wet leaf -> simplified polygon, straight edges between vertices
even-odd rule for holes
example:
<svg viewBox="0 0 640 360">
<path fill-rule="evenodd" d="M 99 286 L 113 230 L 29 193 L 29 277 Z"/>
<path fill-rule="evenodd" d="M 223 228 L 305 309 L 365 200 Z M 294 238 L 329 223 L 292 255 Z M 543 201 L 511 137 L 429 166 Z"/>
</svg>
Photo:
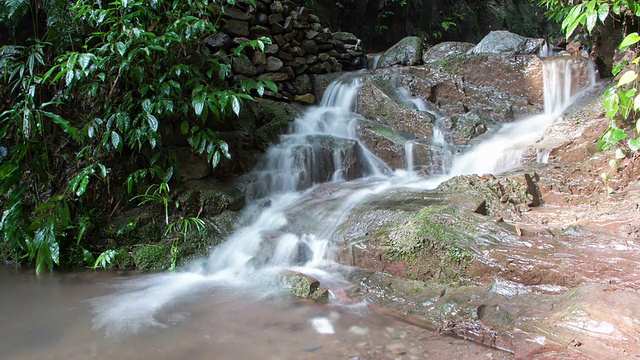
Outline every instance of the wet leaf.
<svg viewBox="0 0 640 360">
<path fill-rule="evenodd" d="M 619 49 L 623 51 L 627 49 L 632 45 L 640 41 L 640 36 L 637 32 L 633 32 L 625 37 L 622 41 L 619 46 Z"/>
<path fill-rule="evenodd" d="M 628 70 L 630 71 L 625 72 L 620 78 L 617 84 L 617 87 L 620 87 L 630 83 L 634 81 L 638 76 L 633 70 Z"/>
</svg>

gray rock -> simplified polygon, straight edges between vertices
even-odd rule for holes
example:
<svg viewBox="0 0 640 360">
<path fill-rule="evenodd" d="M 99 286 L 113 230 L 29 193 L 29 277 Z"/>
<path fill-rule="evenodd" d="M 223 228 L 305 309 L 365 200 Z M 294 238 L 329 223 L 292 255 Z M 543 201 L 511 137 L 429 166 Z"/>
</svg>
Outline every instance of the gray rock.
<svg viewBox="0 0 640 360">
<path fill-rule="evenodd" d="M 424 64 L 431 63 L 442 59 L 448 57 L 467 53 L 470 50 L 475 46 L 471 43 L 461 42 L 442 42 L 424 51 L 422 58 Z"/>
<path fill-rule="evenodd" d="M 341 41 L 347 44 L 357 44 L 359 40 L 358 37 L 351 33 L 347 32 L 336 32 L 332 33 L 334 39 Z"/>
<path fill-rule="evenodd" d="M 423 44 L 421 39 L 418 37 L 406 37 L 394 45 L 383 53 L 380 58 L 377 65 L 378 68 L 386 67 L 390 67 L 394 65 L 399 65 L 408 66 L 421 64 L 422 58 L 422 48 Z"/>
<path fill-rule="evenodd" d="M 278 58 L 272 56 L 268 56 L 267 61 L 266 70 L 270 72 L 276 72 L 283 68 L 283 61 Z"/>
<path fill-rule="evenodd" d="M 538 38 L 528 38 L 503 30 L 492 31 L 479 42 L 474 48 L 468 52 L 472 54 L 490 53 L 497 54 L 537 54 L 541 45 L 544 44 L 545 40 Z"/>
<path fill-rule="evenodd" d="M 232 60 L 232 68 L 235 74 L 237 74 L 252 77 L 258 75 L 258 70 L 254 64 L 250 60 L 242 58 L 237 57 Z"/>
<path fill-rule="evenodd" d="M 224 49 L 228 48 L 231 44 L 231 37 L 225 33 L 220 31 L 215 34 L 204 39 L 204 43 L 214 52 Z"/>
<path fill-rule="evenodd" d="M 248 23 L 243 21 L 235 20 L 231 19 L 223 23 L 221 30 L 226 33 L 236 36 L 246 37 L 250 35 Z"/>
</svg>

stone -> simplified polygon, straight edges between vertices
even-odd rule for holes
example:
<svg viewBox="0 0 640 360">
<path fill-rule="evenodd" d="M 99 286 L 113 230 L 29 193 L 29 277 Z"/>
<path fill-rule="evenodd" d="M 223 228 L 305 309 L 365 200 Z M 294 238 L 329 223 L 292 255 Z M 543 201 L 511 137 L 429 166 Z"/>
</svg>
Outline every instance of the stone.
<svg viewBox="0 0 640 360">
<path fill-rule="evenodd" d="M 465 54 L 475 46 L 475 45 L 471 43 L 461 42 L 442 42 L 424 51 L 422 58 L 424 64 L 430 63 L 452 56 L 458 55 Z"/>
<path fill-rule="evenodd" d="M 257 14 L 256 15 L 256 23 L 261 25 L 265 25 L 269 23 L 269 19 L 267 15 L 263 13 L 259 13 Z"/>
<path fill-rule="evenodd" d="M 243 21 L 235 20 L 231 19 L 226 21 L 222 24 L 221 30 L 226 33 L 235 36 L 246 37 L 250 35 L 248 23 Z"/>
<path fill-rule="evenodd" d="M 226 50 L 231 44 L 231 37 L 225 33 L 220 31 L 213 35 L 205 38 L 204 42 L 211 50 L 215 52 L 224 49 Z"/>
<path fill-rule="evenodd" d="M 318 36 L 319 34 L 319 32 L 314 30 L 310 30 L 305 33 L 305 38 L 311 40 Z"/>
<path fill-rule="evenodd" d="M 316 99 L 314 95 L 310 93 L 306 93 L 306 94 L 299 95 L 295 95 L 294 97 L 294 101 L 301 102 L 307 104 L 312 105 L 316 103 Z"/>
<path fill-rule="evenodd" d="M 277 57 L 284 61 L 293 61 L 293 57 L 292 55 L 288 53 L 283 51 L 279 51 L 277 54 Z"/>
<path fill-rule="evenodd" d="M 268 23 L 272 25 L 281 22 L 283 22 L 284 19 L 281 13 L 276 13 L 268 16 Z"/>
<path fill-rule="evenodd" d="M 377 63 L 377 68 L 390 67 L 396 65 L 410 66 L 420 64 L 422 60 L 422 40 L 418 37 L 413 36 L 411 37 L 407 37 L 401 40 L 383 53 Z"/>
<path fill-rule="evenodd" d="M 251 28 L 250 33 L 254 38 L 265 37 L 269 37 L 271 34 L 271 29 L 261 25 L 256 25 Z"/>
<path fill-rule="evenodd" d="M 311 54 L 318 54 L 318 45 L 312 40 L 306 39 L 301 42 L 301 47 L 306 53 Z"/>
<path fill-rule="evenodd" d="M 264 53 L 268 55 L 272 55 L 277 54 L 277 53 L 279 50 L 279 46 L 276 44 L 268 44 L 270 45 L 266 45 L 265 48 Z"/>
<path fill-rule="evenodd" d="M 257 68 L 259 73 L 264 71 L 266 67 L 267 63 L 267 59 L 266 54 L 260 51 L 254 51 L 251 56 L 251 60 L 256 68 Z"/>
<path fill-rule="evenodd" d="M 469 51 L 470 54 L 480 54 L 484 53 L 501 54 L 507 54 L 511 55 L 518 54 L 536 54 L 539 52 L 540 46 L 545 43 L 545 39 L 535 38 L 528 38 L 503 30 L 496 31 L 492 31 L 479 42 L 474 48 Z"/>
<path fill-rule="evenodd" d="M 306 299 L 311 299 L 317 301 L 327 301 L 329 297 L 329 292 L 326 288 L 322 287 L 319 281 L 311 276 L 290 270 L 283 272 L 282 277 L 281 276 L 283 288 L 294 296 Z"/>
<path fill-rule="evenodd" d="M 184 182 L 195 179 L 201 179 L 209 176 L 212 172 L 212 168 L 207 160 L 190 151 L 190 148 L 186 147 L 173 147 L 172 150 L 180 160 L 177 164 L 178 166 L 178 172 L 180 181 Z"/>
<path fill-rule="evenodd" d="M 271 33 L 274 35 L 283 34 L 285 30 L 284 29 L 281 24 L 276 23 L 276 24 L 271 25 Z"/>
<path fill-rule="evenodd" d="M 273 81 L 282 81 L 290 79 L 291 77 L 290 75 L 282 72 L 273 72 L 271 73 L 265 73 L 261 75 L 261 78 L 267 79 Z"/>
<path fill-rule="evenodd" d="M 271 56 L 270 56 L 266 59 L 267 61 L 266 70 L 270 72 L 276 72 L 280 70 L 283 66 L 283 62 L 279 58 Z"/>
<path fill-rule="evenodd" d="M 275 2 L 271 3 L 269 8 L 272 14 L 278 13 L 282 13 L 284 10 L 284 6 L 283 8 L 282 2 L 278 1 L 273 1 Z"/>
<path fill-rule="evenodd" d="M 359 40 L 357 36 L 356 37 L 353 33 L 345 32 L 336 32 L 332 33 L 333 38 L 347 44 L 357 44 Z"/>
<path fill-rule="evenodd" d="M 258 70 L 254 64 L 249 60 L 244 58 L 236 57 L 232 59 L 232 70 L 237 74 L 252 77 L 256 76 L 258 74 Z"/>
</svg>

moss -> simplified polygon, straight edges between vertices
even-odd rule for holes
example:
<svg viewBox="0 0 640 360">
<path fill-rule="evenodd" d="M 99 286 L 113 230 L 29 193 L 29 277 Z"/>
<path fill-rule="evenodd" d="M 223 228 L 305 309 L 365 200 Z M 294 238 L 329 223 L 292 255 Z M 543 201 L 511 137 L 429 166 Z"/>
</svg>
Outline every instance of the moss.
<svg viewBox="0 0 640 360">
<path fill-rule="evenodd" d="M 168 247 L 161 243 L 157 244 L 137 247 L 133 249 L 133 260 L 137 268 L 144 271 L 155 270 L 165 270 L 170 268 L 171 264 L 171 255 Z"/>
<path fill-rule="evenodd" d="M 115 263 L 118 267 L 119 268 L 123 269 L 127 269 L 135 267 L 134 259 L 132 257 L 130 253 L 127 249 L 123 248 L 117 250 L 115 257 Z"/>
<path fill-rule="evenodd" d="M 433 205 L 422 210 L 407 221 L 395 227 L 393 231 L 388 235 L 389 239 L 383 244 L 386 250 L 386 255 L 390 260 L 403 262 L 408 265 L 406 277 L 416 279 L 438 279 L 444 281 L 456 280 L 465 273 L 466 269 L 474 258 L 468 248 L 473 231 L 473 227 L 459 219 L 460 211 L 450 205 L 444 206 Z"/>
</svg>

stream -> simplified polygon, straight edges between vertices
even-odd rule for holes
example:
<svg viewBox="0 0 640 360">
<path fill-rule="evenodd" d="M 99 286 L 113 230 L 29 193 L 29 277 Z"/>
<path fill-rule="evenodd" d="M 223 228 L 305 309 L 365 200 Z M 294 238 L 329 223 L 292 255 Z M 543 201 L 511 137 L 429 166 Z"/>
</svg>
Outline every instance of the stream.
<svg viewBox="0 0 640 360">
<path fill-rule="evenodd" d="M 484 135 L 482 141 L 470 149 L 454 149 L 446 142 L 437 122 L 432 143 L 441 147 L 439 154 L 447 159 L 438 174 L 425 178 L 414 172 L 411 141 L 407 142 L 407 167 L 393 170 L 358 141 L 356 126 L 359 116 L 351 111 L 358 88 L 366 78 L 366 73 L 345 75 L 330 85 L 320 105 L 309 109 L 293 126 L 292 131 L 269 149 L 263 160 L 244 182 L 249 206 L 244 210 L 243 224 L 230 238 L 213 250 L 208 258 L 197 260 L 175 273 L 151 274 L 112 272 L 51 273 L 38 276 L 0 266 L 0 286 L 11 291 L 11 296 L 0 296 L 3 326 L 0 331 L 0 347 L 3 359 L 103 359 L 126 358 L 151 359 L 447 359 L 493 359 L 510 358 L 511 354 L 468 341 L 443 336 L 392 316 L 363 299 L 352 299 L 343 294 L 353 285 L 347 280 L 350 268 L 338 263 L 338 256 L 344 245 L 335 243 L 332 237 L 357 206 L 396 189 L 430 190 L 454 176 L 465 174 L 501 173 L 521 166 L 521 159 L 544 135 L 544 131 L 556 121 L 579 92 L 575 87 L 574 69 L 576 65 L 571 59 L 545 59 L 545 112 L 507 124 Z M 284 294 L 278 285 L 282 270 L 291 270 L 313 276 L 332 293 L 326 305 L 294 300 Z"/>
</svg>

